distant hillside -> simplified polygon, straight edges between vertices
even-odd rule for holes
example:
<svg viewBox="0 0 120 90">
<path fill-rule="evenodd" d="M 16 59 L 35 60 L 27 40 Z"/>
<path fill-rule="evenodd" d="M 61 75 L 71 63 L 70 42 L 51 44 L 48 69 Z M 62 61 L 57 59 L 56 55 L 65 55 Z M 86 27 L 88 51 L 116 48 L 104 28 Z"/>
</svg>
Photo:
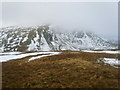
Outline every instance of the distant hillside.
<svg viewBox="0 0 120 90">
<path fill-rule="evenodd" d="M 1 28 L 0 33 L 0 51 L 4 52 L 9 51 L 52 51 L 69 50 L 76 50 L 78 51 L 84 49 L 108 49 L 117 48 L 117 45 L 110 42 L 90 32 L 78 31 L 80 32 L 71 32 L 67 33 L 59 32 L 55 32 L 58 30 L 51 30 L 50 26 L 46 26 L 48 25 L 44 26 L 40 26 L 30 27 L 26 27 L 10 26 L 12 27 Z"/>
</svg>

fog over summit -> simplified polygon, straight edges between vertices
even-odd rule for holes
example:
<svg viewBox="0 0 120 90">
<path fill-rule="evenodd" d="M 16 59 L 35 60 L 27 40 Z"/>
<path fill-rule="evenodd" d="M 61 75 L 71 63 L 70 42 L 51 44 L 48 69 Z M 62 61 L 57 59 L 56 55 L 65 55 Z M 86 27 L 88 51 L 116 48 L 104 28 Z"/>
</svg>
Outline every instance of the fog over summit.
<svg viewBox="0 0 120 90">
<path fill-rule="evenodd" d="M 112 39 L 117 40 L 118 36 L 117 37 L 118 31 L 118 7 L 117 3 L 111 2 L 95 2 L 79 2 L 75 3 L 71 2 L 61 2 L 57 3 L 49 2 L 44 3 L 42 2 L 37 3 L 29 2 L 15 2 L 17 3 L 9 2 L 5 2 L 7 3 L 2 3 L 2 25 L 3 27 L 10 26 L 34 26 L 46 24 L 50 24 L 54 27 L 58 29 L 55 30 L 67 31 L 71 31 L 76 30 L 89 31 L 94 32 L 108 39 Z"/>
<path fill-rule="evenodd" d="M 53 29 L 48 25 L 43 25 L 45 26 L 27 27 L 10 27 L 2 28 L 2 30 L 0 30 L 0 43 L 1 41 L 0 48 L 0 52 L 18 51 L 62 51 L 67 50 L 78 51 L 90 49 L 115 49 L 117 48 L 117 44 L 110 42 L 95 34 L 90 32 L 81 31 L 75 32 L 77 31 L 62 32 L 58 29 Z"/>
</svg>

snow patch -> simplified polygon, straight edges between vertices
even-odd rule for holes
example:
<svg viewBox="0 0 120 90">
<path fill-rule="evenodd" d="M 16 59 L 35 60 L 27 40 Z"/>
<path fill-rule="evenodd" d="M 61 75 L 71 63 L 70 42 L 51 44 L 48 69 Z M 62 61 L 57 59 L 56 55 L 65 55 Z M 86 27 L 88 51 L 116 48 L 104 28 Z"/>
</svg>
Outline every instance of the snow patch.
<svg viewBox="0 0 120 90">
<path fill-rule="evenodd" d="M 120 60 L 118 60 L 117 58 L 100 58 L 100 59 L 98 59 L 98 62 L 103 61 L 105 64 L 108 64 L 116 68 L 118 68 L 116 66 L 120 65 Z M 115 66 L 115 65 L 117 65 Z"/>
<path fill-rule="evenodd" d="M 37 59 L 44 57 L 49 56 L 60 54 L 60 52 L 51 52 L 51 53 L 47 55 L 43 55 L 30 58 L 29 61 Z"/>
<path fill-rule="evenodd" d="M 32 41 L 34 40 L 31 40 L 31 44 L 27 46 L 29 47 L 28 50 L 29 51 L 35 51 L 36 50 L 36 46 L 34 42 Z"/>
<path fill-rule="evenodd" d="M 22 42 L 23 42 L 27 41 L 28 37 L 27 35 Z"/>
<path fill-rule="evenodd" d="M 46 40 L 43 35 L 42 33 L 41 41 L 42 41 L 41 45 L 42 43 L 41 47 L 41 51 L 50 51 L 50 48 Z"/>
<path fill-rule="evenodd" d="M 14 59 L 21 59 L 21 58 L 24 58 L 28 56 L 32 56 L 32 55 L 39 55 L 39 54 L 49 54 L 49 55 L 56 55 L 56 54 L 59 54 L 59 52 L 34 52 L 34 53 L 26 53 L 26 54 L 15 55 L 16 54 L 16 52 L 14 53 L 14 52 L 11 52 L 11 54 L 10 53 L 0 53 L 0 62 L 5 62 L 10 60 L 14 60 Z M 30 60 L 33 60 L 39 57 L 35 57 L 30 59 Z M 2 55 L 2 54 L 8 54 L 8 55 Z M 44 55 L 44 57 L 46 56 Z M 2 55 L 2 56 L 1 55 Z M 42 56 L 43 57 L 43 56 Z"/>
<path fill-rule="evenodd" d="M 116 54 L 120 54 L 120 51 L 93 51 L 85 50 L 81 50 L 84 52 L 97 53 L 103 53 Z"/>
</svg>

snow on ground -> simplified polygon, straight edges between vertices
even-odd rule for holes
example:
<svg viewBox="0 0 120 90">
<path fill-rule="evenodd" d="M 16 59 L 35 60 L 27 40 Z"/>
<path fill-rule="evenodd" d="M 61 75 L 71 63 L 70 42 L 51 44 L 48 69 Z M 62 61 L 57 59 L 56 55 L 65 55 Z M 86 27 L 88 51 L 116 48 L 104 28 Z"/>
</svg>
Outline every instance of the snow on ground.
<svg viewBox="0 0 120 90">
<path fill-rule="evenodd" d="M 51 53 L 47 55 L 43 55 L 30 58 L 29 61 L 33 60 L 44 57 L 49 56 L 60 54 L 60 52 L 51 52 Z"/>
<path fill-rule="evenodd" d="M 83 52 L 87 52 L 94 53 L 103 53 L 116 54 L 120 54 L 120 51 L 95 51 L 83 50 Z"/>
<path fill-rule="evenodd" d="M 4 62 L 15 59 L 19 59 L 24 58 L 28 56 L 37 55 L 42 54 L 55 55 L 60 53 L 57 52 L 35 52 L 31 53 L 21 54 L 17 55 L 13 54 L 5 55 L 1 55 L 3 53 L 0 53 L 0 58 L 0 62 Z M 34 57 L 30 59 L 33 60 L 39 57 Z M 44 56 L 45 58 L 45 55 L 41 55 L 42 58 Z M 13 53 L 12 51 L 11 53 Z"/>
<path fill-rule="evenodd" d="M 106 63 L 106 64 L 110 64 L 110 65 L 115 67 L 119 65 L 120 65 L 120 60 L 116 59 L 116 58 L 100 58 L 100 59 L 98 59 L 98 62 L 103 61 L 104 63 Z M 115 65 L 117 65 L 115 66 Z"/>
</svg>

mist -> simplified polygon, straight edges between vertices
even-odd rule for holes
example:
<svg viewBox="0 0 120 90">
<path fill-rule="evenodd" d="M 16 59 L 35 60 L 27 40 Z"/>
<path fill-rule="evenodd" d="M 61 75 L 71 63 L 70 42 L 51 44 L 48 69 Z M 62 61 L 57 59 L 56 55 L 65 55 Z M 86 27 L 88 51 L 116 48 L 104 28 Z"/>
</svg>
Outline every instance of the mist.
<svg viewBox="0 0 120 90">
<path fill-rule="evenodd" d="M 1 21 L 2 21 L 1 27 L 12 26 L 34 26 L 38 25 L 51 24 L 53 27 L 60 28 L 56 30 L 67 31 L 81 31 L 79 30 L 86 31 L 90 31 L 96 33 L 101 36 L 110 40 L 117 40 L 118 38 L 118 6 L 117 2 L 55 2 L 44 2 L 46 3 L 41 2 L 37 3 L 38 2 L 4 2 L 3 4 L 2 2 L 2 7 L 0 7 L 0 9 L 2 12 L 2 20 L 0 20 Z"/>
</svg>

